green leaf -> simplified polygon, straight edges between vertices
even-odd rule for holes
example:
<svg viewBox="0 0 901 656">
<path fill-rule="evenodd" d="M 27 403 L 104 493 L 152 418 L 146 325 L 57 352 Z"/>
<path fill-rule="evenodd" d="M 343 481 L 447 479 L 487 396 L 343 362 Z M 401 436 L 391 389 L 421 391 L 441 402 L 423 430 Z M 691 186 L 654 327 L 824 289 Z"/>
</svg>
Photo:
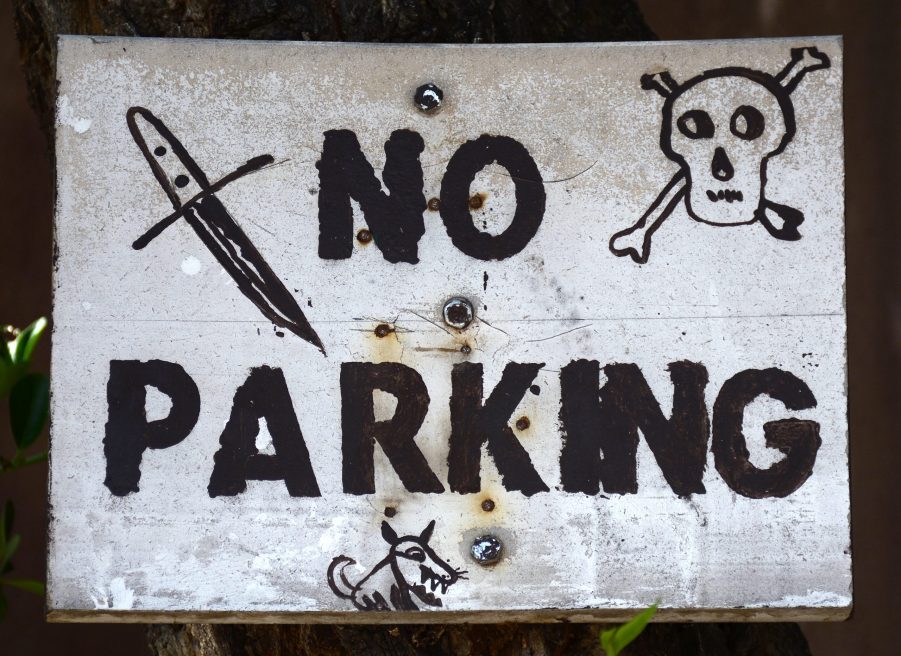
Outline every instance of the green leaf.
<svg viewBox="0 0 901 656">
<path fill-rule="evenodd" d="M 11 535 L 14 519 L 14 508 L 12 500 L 7 500 L 0 512 L 0 552 L 2 552 L 7 536 Z"/>
<path fill-rule="evenodd" d="M 0 325 L 0 331 L 3 331 L 0 335 L 0 342 L 4 347 L 0 349 L 0 369 L 13 365 L 12 354 L 10 350 L 9 342 L 3 343 L 5 340 L 6 334 L 5 336 L 6 327 Z"/>
<path fill-rule="evenodd" d="M 49 380 L 45 375 L 34 373 L 25 376 L 15 384 L 10 395 L 10 419 L 13 435 L 17 446 L 20 450 L 24 450 L 34 442 L 40 434 L 46 421 L 49 410 Z"/>
<path fill-rule="evenodd" d="M 14 364 L 6 365 L 4 364 L 0 366 L 0 398 L 4 398 L 9 395 L 10 391 L 14 385 L 24 374 L 26 368 L 21 365 Z M 0 351 L 6 350 L 6 346 L 0 343 Z"/>
<path fill-rule="evenodd" d="M 6 397 L 15 384 L 24 376 L 28 369 L 32 356 L 41 336 L 48 325 L 47 320 L 41 317 L 19 333 L 16 338 L 10 341 L 0 338 L 0 398 Z"/>
<path fill-rule="evenodd" d="M 0 579 L 0 585 L 5 585 L 15 587 L 32 593 L 37 595 L 44 596 L 45 592 L 45 588 L 44 584 L 38 581 L 19 579 Z"/>
<path fill-rule="evenodd" d="M 620 652 L 641 634 L 649 621 L 657 611 L 657 602 L 650 607 L 640 613 L 632 619 L 624 624 L 614 628 L 603 631 L 600 636 L 601 645 L 605 652 L 606 656 L 618 656 Z"/>
<path fill-rule="evenodd" d="M 14 342 L 15 346 L 13 353 L 13 362 L 16 364 L 23 364 L 27 366 L 30 361 L 38 342 L 48 323 L 46 318 L 41 317 L 21 331 Z"/>
<path fill-rule="evenodd" d="M 16 534 L 9 537 L 6 542 L 4 552 L 0 554 L 0 574 L 10 571 L 11 567 L 10 561 L 19 546 L 20 539 L 20 535 Z"/>
<path fill-rule="evenodd" d="M 7 560 L 5 556 L 7 551 L 7 546 L 12 536 L 12 530 L 14 515 L 13 505 L 11 500 L 7 500 L 0 512 L 0 575 L 9 570 L 6 566 Z"/>
</svg>

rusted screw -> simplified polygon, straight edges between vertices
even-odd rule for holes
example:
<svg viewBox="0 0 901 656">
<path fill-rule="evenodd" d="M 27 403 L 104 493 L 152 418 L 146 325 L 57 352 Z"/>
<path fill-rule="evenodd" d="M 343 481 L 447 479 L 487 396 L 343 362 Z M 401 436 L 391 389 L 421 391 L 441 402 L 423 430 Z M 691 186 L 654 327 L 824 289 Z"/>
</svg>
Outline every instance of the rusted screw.
<svg viewBox="0 0 901 656">
<path fill-rule="evenodd" d="M 500 559 L 502 554 L 503 546 L 500 540 L 494 536 L 490 535 L 483 535 L 475 539 L 471 547 L 471 554 L 476 561 L 481 565 L 488 566 L 496 564 Z"/>
<path fill-rule="evenodd" d="M 356 237 L 360 243 L 367 243 L 371 242 L 372 238 L 372 234 L 369 230 L 364 228 L 359 230 Z"/>
<path fill-rule="evenodd" d="M 462 330 L 466 328 L 472 321 L 475 315 L 474 307 L 470 301 L 461 297 L 453 297 L 444 303 L 443 312 L 443 317 L 446 324 L 454 328 Z"/>
<path fill-rule="evenodd" d="M 390 518 L 394 517 L 397 513 L 397 509 L 394 507 L 389 506 L 384 509 L 384 514 L 385 516 Z"/>
<path fill-rule="evenodd" d="M 433 83 L 427 83 L 417 88 L 414 95 L 414 103 L 419 110 L 425 113 L 431 113 L 437 111 L 441 106 L 443 99 L 443 91 Z"/>
<path fill-rule="evenodd" d="M 461 353 L 462 353 L 466 355 L 470 354 L 472 349 L 469 345 L 464 344 L 460 349 Z"/>
<path fill-rule="evenodd" d="M 483 197 L 479 194 L 474 194 L 469 200 L 469 207 L 472 209 L 479 209 L 483 207 L 484 201 Z"/>
<path fill-rule="evenodd" d="M 436 196 L 428 200 L 427 206 L 430 211 L 440 211 L 440 201 Z"/>
<path fill-rule="evenodd" d="M 386 324 L 378 324 L 375 329 L 374 332 L 377 337 L 381 338 L 385 337 L 392 332 L 392 328 Z"/>
<path fill-rule="evenodd" d="M 527 417 L 523 416 L 518 419 L 515 424 L 516 428 L 521 431 L 530 428 L 530 421 Z"/>
<path fill-rule="evenodd" d="M 494 510 L 495 504 L 493 500 L 489 499 L 485 499 L 481 504 L 482 510 L 486 512 L 490 512 Z"/>
</svg>

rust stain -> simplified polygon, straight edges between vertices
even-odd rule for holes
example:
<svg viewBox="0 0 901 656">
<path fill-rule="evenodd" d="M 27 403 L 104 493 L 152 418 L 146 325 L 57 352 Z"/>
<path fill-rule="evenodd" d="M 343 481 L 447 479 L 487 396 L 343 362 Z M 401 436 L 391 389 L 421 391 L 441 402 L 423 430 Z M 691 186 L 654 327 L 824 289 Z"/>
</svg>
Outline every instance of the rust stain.
<svg viewBox="0 0 901 656">
<path fill-rule="evenodd" d="M 469 207 L 472 209 L 481 209 L 484 205 L 487 195 L 486 193 L 482 192 L 473 195 L 469 200 Z"/>
<path fill-rule="evenodd" d="M 392 323 L 380 322 L 363 333 L 366 337 L 366 343 L 370 361 L 375 362 L 401 362 L 404 346 L 401 342 L 398 331 Z"/>
</svg>

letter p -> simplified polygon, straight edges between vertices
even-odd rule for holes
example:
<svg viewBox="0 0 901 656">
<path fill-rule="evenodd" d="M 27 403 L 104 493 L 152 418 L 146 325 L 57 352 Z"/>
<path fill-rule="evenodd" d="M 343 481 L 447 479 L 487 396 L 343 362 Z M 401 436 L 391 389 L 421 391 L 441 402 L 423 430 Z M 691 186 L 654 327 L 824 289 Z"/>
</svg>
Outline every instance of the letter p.
<svg viewBox="0 0 901 656">
<path fill-rule="evenodd" d="M 143 362 L 133 360 L 111 360 L 107 389 L 108 419 L 104 441 L 104 452 L 106 459 L 106 477 L 104 483 L 115 496 L 123 496 L 137 491 L 141 474 L 140 465 L 144 450 L 168 448 L 181 442 L 191 432 L 197 421 L 200 409 L 199 391 L 194 381 L 179 364 L 158 360 Z M 146 420 L 146 385 L 152 386 L 171 398 L 171 408 L 167 418 L 151 421 Z"/>
</svg>

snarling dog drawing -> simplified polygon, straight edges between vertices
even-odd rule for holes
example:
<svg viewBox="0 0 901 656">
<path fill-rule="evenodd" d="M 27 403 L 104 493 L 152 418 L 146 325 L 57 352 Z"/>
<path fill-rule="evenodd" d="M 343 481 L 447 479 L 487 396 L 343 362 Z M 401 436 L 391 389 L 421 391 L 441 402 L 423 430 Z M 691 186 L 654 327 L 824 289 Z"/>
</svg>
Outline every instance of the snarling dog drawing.
<svg viewBox="0 0 901 656">
<path fill-rule="evenodd" d="M 342 555 L 334 558 L 328 569 L 327 578 L 331 590 L 340 598 L 350 600 L 359 610 L 420 610 L 420 604 L 432 607 L 443 607 L 443 602 L 435 593 L 440 589 L 441 594 L 446 594 L 450 586 L 465 578 L 466 571 L 453 568 L 436 554 L 428 544 L 435 526 L 433 519 L 420 535 L 399 536 L 387 522 L 382 523 L 381 534 L 390 547 L 389 554 L 356 584 L 350 583 L 344 571 L 347 566 L 357 564 L 353 559 Z"/>
<path fill-rule="evenodd" d="M 765 196 L 768 159 L 784 151 L 796 132 L 794 109 L 790 95 L 808 72 L 830 67 L 829 57 L 814 47 L 792 48 L 790 62 L 776 75 L 741 67 L 731 67 L 709 70 L 679 85 L 667 71 L 641 76 L 642 89 L 658 91 L 664 98 L 660 146 L 665 155 L 681 167 L 634 225 L 612 235 L 609 249 L 617 256 L 629 255 L 636 263 L 646 263 L 649 257 L 652 235 L 684 198 L 687 213 L 695 220 L 717 226 L 745 225 L 759 221 L 773 237 L 783 240 L 798 240 L 801 236 L 798 227 L 805 218 L 800 210 L 770 201 Z"/>
</svg>

